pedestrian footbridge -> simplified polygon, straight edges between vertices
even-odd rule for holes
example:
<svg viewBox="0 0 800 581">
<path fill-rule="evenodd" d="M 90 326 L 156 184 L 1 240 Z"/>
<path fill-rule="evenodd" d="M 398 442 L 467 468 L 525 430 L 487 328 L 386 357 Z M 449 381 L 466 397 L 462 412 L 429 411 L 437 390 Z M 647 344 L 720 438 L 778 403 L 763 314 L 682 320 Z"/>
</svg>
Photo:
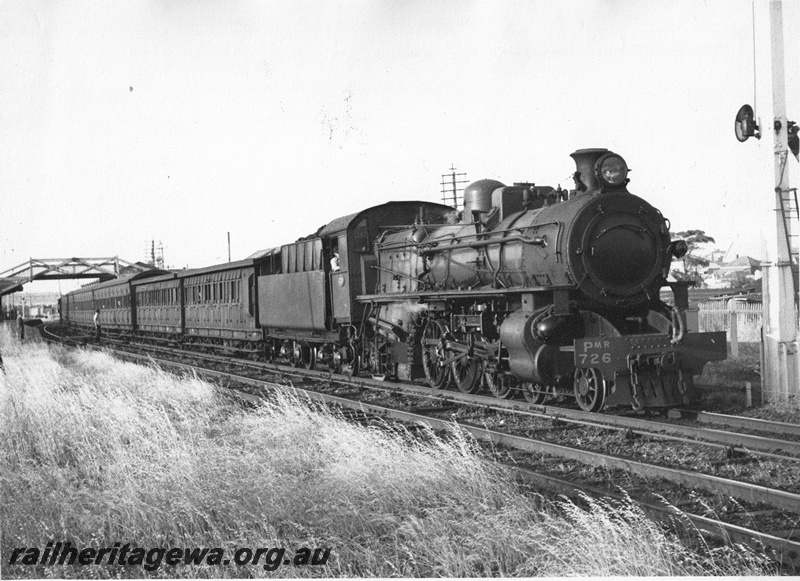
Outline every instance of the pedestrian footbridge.
<svg viewBox="0 0 800 581">
<path fill-rule="evenodd" d="M 101 281 L 109 280 L 124 275 L 151 270 L 153 266 L 141 262 L 131 263 L 123 260 L 118 257 L 94 258 L 73 258 L 37 259 L 32 258 L 27 262 L 0 273 L 0 297 L 22 290 L 24 285 L 34 281 L 45 280 L 84 279 L 97 279 Z"/>
</svg>

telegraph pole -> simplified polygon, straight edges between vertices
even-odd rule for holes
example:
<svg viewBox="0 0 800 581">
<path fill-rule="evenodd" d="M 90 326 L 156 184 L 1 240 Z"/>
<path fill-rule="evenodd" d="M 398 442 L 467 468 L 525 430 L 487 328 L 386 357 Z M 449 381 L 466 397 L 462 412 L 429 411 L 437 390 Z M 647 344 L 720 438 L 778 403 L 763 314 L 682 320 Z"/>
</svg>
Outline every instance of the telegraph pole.
<svg viewBox="0 0 800 581">
<path fill-rule="evenodd" d="M 764 164 L 770 156 L 774 170 L 774 185 L 770 197 L 774 211 L 773 224 L 766 235 L 763 268 L 763 297 L 764 303 L 762 360 L 762 392 L 765 401 L 786 402 L 791 396 L 800 397 L 800 350 L 798 346 L 798 292 L 793 277 L 793 260 L 792 241 L 796 239 L 792 232 L 793 212 L 798 212 L 791 202 L 794 197 L 789 182 L 789 158 L 784 59 L 784 32 L 781 0 L 771 0 L 768 5 L 771 66 L 772 77 L 771 98 L 763 101 L 767 108 L 772 107 L 772 114 L 759 118 L 762 140 L 759 146 Z"/>
<path fill-rule="evenodd" d="M 458 210 L 462 202 L 459 198 L 459 192 L 463 191 L 463 187 L 468 181 L 466 178 L 466 173 L 457 173 L 452 163 L 449 174 L 442 174 L 442 204 L 449 205 Z"/>
</svg>

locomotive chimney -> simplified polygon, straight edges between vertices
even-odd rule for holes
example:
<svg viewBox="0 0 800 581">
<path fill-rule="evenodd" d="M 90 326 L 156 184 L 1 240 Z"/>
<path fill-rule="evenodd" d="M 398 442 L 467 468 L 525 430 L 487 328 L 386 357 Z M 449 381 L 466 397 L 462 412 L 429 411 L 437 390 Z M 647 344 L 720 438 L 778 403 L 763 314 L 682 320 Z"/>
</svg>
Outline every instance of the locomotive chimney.
<svg viewBox="0 0 800 581">
<path fill-rule="evenodd" d="M 575 160 L 576 166 L 576 171 L 574 177 L 578 194 L 595 191 L 599 188 L 595 174 L 595 165 L 598 159 L 610 150 L 602 148 L 596 148 L 592 149 L 580 149 L 569 155 Z"/>
</svg>

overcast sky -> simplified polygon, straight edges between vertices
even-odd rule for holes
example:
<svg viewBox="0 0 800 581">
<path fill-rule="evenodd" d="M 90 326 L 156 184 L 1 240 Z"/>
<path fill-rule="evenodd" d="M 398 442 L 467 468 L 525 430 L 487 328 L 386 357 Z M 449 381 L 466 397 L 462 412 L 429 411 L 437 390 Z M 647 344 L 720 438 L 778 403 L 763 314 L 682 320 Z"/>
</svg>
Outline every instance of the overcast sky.
<svg viewBox="0 0 800 581">
<path fill-rule="evenodd" d="M 764 139 L 740 144 L 733 137 L 733 119 L 740 105 L 754 101 L 753 6 L 750 0 L 668 1 L 308 1 L 7 1 L 0 2 L 0 272 L 33 258 L 116 255 L 128 261 L 144 260 L 150 240 L 162 241 L 168 266 L 193 267 L 227 261 L 227 232 L 231 233 L 233 259 L 297 239 L 336 217 L 395 199 L 440 201 L 440 178 L 453 163 L 467 178 L 571 186 L 572 150 L 604 146 L 623 155 L 632 169 L 629 189 L 661 209 L 676 230 L 697 228 L 715 237 L 721 249 L 760 257 L 762 231 L 768 227 L 771 173 L 764 173 Z M 800 122 L 800 2 L 784 2 L 788 117 Z M 755 4 L 757 80 L 770 84 L 765 1 Z M 792 186 L 797 187 L 798 163 L 791 157 Z"/>
</svg>

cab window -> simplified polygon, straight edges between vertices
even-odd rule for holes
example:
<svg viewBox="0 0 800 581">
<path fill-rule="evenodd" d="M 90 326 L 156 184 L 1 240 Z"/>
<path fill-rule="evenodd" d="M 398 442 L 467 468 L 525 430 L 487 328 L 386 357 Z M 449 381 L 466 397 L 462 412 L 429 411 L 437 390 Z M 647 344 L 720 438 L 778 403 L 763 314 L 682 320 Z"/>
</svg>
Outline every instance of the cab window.
<svg viewBox="0 0 800 581">
<path fill-rule="evenodd" d="M 353 228 L 353 240 L 352 247 L 355 252 L 370 252 L 368 224 L 365 217 Z"/>
</svg>

